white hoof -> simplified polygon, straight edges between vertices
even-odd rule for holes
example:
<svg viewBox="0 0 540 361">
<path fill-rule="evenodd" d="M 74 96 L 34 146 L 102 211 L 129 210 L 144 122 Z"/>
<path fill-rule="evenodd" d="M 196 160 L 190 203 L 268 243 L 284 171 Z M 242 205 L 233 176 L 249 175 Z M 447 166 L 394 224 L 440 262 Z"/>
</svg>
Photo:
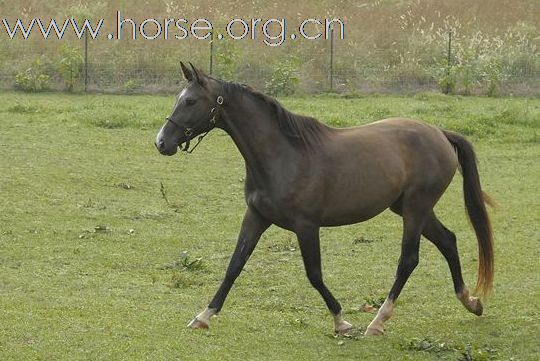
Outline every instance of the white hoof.
<svg viewBox="0 0 540 361">
<path fill-rule="evenodd" d="M 206 308 L 206 309 L 194 318 L 188 325 L 189 328 L 196 329 L 208 329 L 209 327 L 210 318 L 215 315 L 216 315 L 217 311 L 214 309 Z"/>
<path fill-rule="evenodd" d="M 196 317 L 188 324 L 187 328 L 198 329 L 208 329 L 209 327 L 209 325 L 207 323 L 200 320 Z"/>
<path fill-rule="evenodd" d="M 383 328 L 369 327 L 368 327 L 365 332 L 364 335 L 367 336 L 379 336 L 384 335 L 384 330 Z"/>
<path fill-rule="evenodd" d="M 340 320 L 342 321 L 335 325 L 335 333 L 338 334 L 344 335 L 349 333 L 352 331 L 353 327 L 349 322 L 342 320 Z"/>
<path fill-rule="evenodd" d="M 336 334 L 348 334 L 353 328 L 353 326 L 348 322 L 344 320 L 341 311 L 338 315 L 334 315 L 334 329 Z"/>
</svg>

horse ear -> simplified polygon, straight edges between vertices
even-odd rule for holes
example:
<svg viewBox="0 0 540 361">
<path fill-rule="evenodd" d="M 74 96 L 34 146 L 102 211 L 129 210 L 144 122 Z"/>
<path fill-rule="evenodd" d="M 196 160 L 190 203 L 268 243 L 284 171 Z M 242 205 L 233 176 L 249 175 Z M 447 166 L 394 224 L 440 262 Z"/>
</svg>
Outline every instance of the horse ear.
<svg viewBox="0 0 540 361">
<path fill-rule="evenodd" d="M 201 85 L 205 85 L 206 81 L 205 79 L 206 75 L 202 71 L 198 69 L 190 62 L 189 63 L 189 64 L 191 67 L 196 80 Z"/>
<path fill-rule="evenodd" d="M 185 79 L 189 81 L 192 81 L 194 77 L 192 71 L 188 68 L 187 68 L 183 62 L 180 62 L 181 68 L 182 71 Z"/>
</svg>

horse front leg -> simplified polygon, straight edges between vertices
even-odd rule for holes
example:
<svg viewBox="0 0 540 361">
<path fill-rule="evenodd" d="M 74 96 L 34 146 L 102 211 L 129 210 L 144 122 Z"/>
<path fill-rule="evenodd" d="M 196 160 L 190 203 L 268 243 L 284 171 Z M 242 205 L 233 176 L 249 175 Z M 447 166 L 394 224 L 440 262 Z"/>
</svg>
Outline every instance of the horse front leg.
<svg viewBox="0 0 540 361">
<path fill-rule="evenodd" d="M 215 295 L 207 308 L 193 319 L 187 326 L 193 328 L 208 328 L 210 318 L 220 311 L 227 296 L 234 282 L 241 272 L 245 264 L 251 255 L 261 236 L 271 223 L 265 219 L 254 209 L 248 207 L 245 215 L 242 224 L 236 247 L 228 266 L 225 277 Z"/>
</svg>

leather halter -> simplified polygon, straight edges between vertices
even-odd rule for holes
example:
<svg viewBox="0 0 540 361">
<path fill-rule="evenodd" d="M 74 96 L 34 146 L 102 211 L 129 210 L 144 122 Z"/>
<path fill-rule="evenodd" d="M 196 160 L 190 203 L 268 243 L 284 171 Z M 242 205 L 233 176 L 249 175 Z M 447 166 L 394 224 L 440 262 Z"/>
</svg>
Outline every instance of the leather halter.
<svg viewBox="0 0 540 361">
<path fill-rule="evenodd" d="M 178 124 L 169 117 L 166 118 L 166 121 L 171 123 L 181 130 L 182 130 L 187 139 L 184 146 L 181 150 L 191 154 L 195 149 L 202 141 L 210 131 L 214 129 L 217 121 L 217 117 L 218 113 L 222 106 L 224 102 L 223 96 L 219 95 L 216 100 L 217 105 L 210 110 L 209 118 L 210 127 L 205 133 L 199 136 L 197 142 L 193 148 L 189 149 L 192 138 L 193 132 L 193 128 L 189 127 L 183 127 Z"/>
</svg>

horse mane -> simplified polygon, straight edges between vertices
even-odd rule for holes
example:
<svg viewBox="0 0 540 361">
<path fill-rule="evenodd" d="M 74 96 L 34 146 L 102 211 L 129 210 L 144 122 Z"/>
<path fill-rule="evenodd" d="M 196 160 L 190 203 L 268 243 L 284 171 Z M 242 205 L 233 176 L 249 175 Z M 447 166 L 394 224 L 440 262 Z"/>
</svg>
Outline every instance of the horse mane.
<svg viewBox="0 0 540 361">
<path fill-rule="evenodd" d="M 254 89 L 247 85 L 235 82 L 219 81 L 223 87 L 224 93 L 232 95 L 237 94 L 251 96 L 260 101 L 269 107 L 277 120 L 281 133 L 286 136 L 289 141 L 295 145 L 298 145 L 306 149 L 314 148 L 323 140 L 328 133 L 329 127 L 312 117 L 296 114 L 288 110 L 280 104 L 278 100 L 259 91 Z"/>
</svg>

